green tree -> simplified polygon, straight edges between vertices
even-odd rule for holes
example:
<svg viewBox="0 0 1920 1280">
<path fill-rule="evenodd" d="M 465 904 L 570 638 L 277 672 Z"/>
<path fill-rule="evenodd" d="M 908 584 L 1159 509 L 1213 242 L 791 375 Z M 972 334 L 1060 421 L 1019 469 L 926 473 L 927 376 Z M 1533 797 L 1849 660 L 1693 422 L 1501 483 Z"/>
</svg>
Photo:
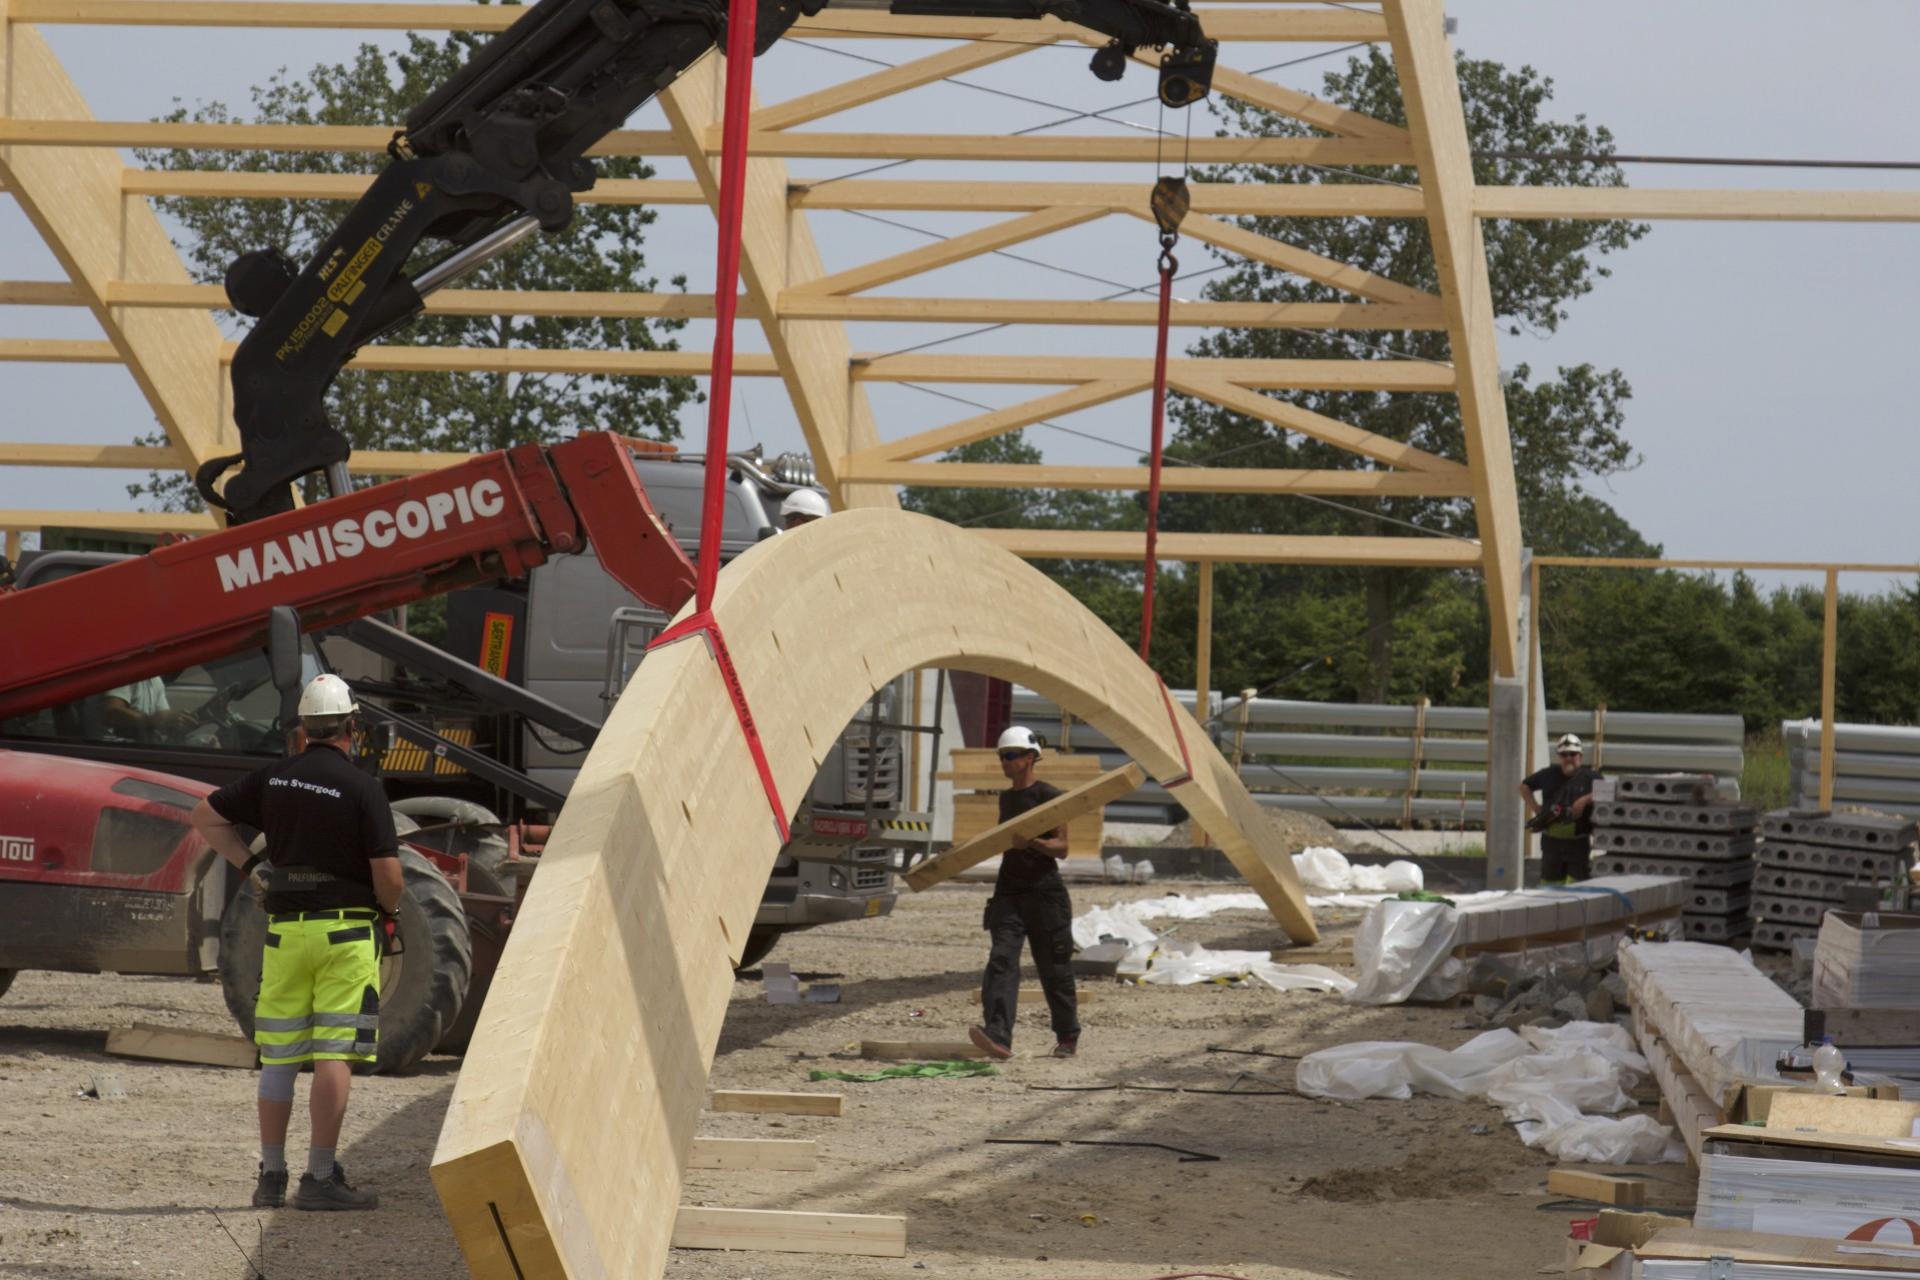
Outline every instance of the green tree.
<svg viewBox="0 0 1920 1280">
<path fill-rule="evenodd" d="M 578 374 L 347 372 L 337 379 L 327 397 L 330 419 L 360 449 L 486 451 L 517 443 L 553 441 L 592 427 L 658 439 L 676 439 L 681 408 L 700 399 L 694 380 Z M 363 45 L 351 62 L 317 66 L 303 78 L 280 73 L 252 91 L 254 121 L 288 125 L 390 126 L 467 62 L 486 38 L 463 31 L 437 41 L 410 34 L 404 53 Z M 582 203 L 570 227 L 558 236 L 536 235 L 462 280 L 468 288 L 651 292 L 660 284 L 649 276 L 642 238 L 657 214 L 649 208 Z M 238 253 L 278 245 L 303 262 L 337 224 L 347 206 L 329 201 L 162 198 L 160 212 L 179 226 L 176 239 L 196 279 L 217 283 Z M 684 321 L 510 316 L 422 317 L 384 342 L 488 348 L 536 347 L 633 351 L 672 350 Z M 384 155 L 328 152 L 254 152 L 175 150 L 142 152 L 143 161 L 158 169 L 321 174 L 373 173 L 385 165 Z M 158 473 L 128 488 L 131 495 L 167 509 L 196 508 L 199 500 L 184 477 Z M 637 157 L 596 160 L 602 178 L 647 179 L 654 170 Z M 176 109 L 167 120 L 222 123 L 235 118 L 225 105 L 214 102 Z"/>
<path fill-rule="evenodd" d="M 1521 364 L 1503 375 L 1523 528 L 1536 551 L 1644 554 L 1656 552 L 1609 508 L 1580 489 L 1582 479 L 1623 471 L 1638 461 L 1622 430 L 1630 387 L 1622 372 L 1580 364 L 1543 379 Z M 1600 260 L 1644 235 L 1644 226 L 1623 222 L 1507 221 L 1483 223 L 1496 321 L 1508 335 L 1552 333 L 1567 316 L 1567 307 L 1609 273 Z M 1383 699 L 1405 685 L 1401 646 L 1417 644 L 1419 689 L 1436 697 L 1483 684 L 1452 667 L 1406 624 L 1429 608 L 1464 623 L 1468 617 L 1452 600 L 1462 586 L 1430 571 L 1383 568 L 1316 574 L 1310 587 L 1290 570 L 1262 570 L 1270 616 L 1251 623 L 1259 629 L 1298 604 L 1296 592 L 1361 593 L 1369 672 L 1360 693 Z M 1286 534 L 1407 534 L 1409 524 L 1444 536 L 1469 537 L 1476 532 L 1471 504 L 1459 500 L 1403 498 L 1326 502 L 1215 495 L 1170 494 L 1164 516 L 1167 528 Z M 1471 144 L 1477 155 L 1550 152 L 1602 156 L 1614 149 L 1611 133 L 1576 116 L 1570 123 L 1547 118 L 1553 83 L 1532 69 L 1461 57 L 1457 63 Z M 1246 218 L 1250 229 L 1416 287 L 1436 292 L 1438 281 L 1425 220 L 1374 218 L 1312 219 Z M 1202 401 L 1181 398 L 1174 408 L 1178 429 L 1168 455 L 1235 466 L 1359 470 L 1371 465 L 1349 452 L 1276 429 Z M 1196 344 L 1191 354 L 1206 357 L 1448 360 L 1445 333 L 1256 329 L 1219 331 Z M 1453 396 L 1346 392 L 1287 392 L 1282 399 L 1443 456 L 1466 457 L 1458 402 Z M 1398 77 L 1388 56 L 1375 48 L 1325 77 L 1325 98 L 1380 119 L 1405 124 Z M 1255 262 L 1236 262 L 1233 271 L 1206 287 L 1209 299 L 1283 303 L 1351 300 L 1338 289 Z M 1617 186 L 1624 180 L 1608 162 L 1480 159 L 1474 161 L 1477 182 L 1508 185 Z M 1411 167 L 1351 171 L 1283 164 L 1239 167 L 1208 175 L 1213 179 L 1284 183 L 1418 183 Z M 1239 134 L 1312 137 L 1311 126 L 1233 101 L 1222 109 Z M 1449 661 L 1465 661 L 1474 643 L 1449 645 Z M 1250 636 L 1221 636 L 1224 648 L 1256 640 Z"/>
</svg>

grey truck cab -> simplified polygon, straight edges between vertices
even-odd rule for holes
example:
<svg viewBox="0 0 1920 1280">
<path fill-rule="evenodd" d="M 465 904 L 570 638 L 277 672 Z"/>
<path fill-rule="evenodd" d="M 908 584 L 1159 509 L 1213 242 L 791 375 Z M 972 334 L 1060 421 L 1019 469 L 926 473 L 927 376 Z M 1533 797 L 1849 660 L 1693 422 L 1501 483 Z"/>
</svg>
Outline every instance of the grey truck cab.
<svg viewBox="0 0 1920 1280">
<path fill-rule="evenodd" d="M 906 733 L 911 730 L 906 676 L 870 698 L 826 757 L 792 824 L 793 838 L 781 851 L 745 950 L 743 966 L 763 957 L 782 933 L 828 923 L 889 914 L 896 901 L 893 866 L 928 850 L 931 840 L 930 815 L 908 811 Z M 603 720 L 668 618 L 627 593 L 589 553 L 558 558 L 532 570 L 526 600 L 526 644 L 520 653 L 526 689 L 593 720 Z M 786 455 L 765 465 L 756 455 L 731 455 L 721 534 L 723 563 L 769 537 L 781 536 L 775 515 L 785 495 L 812 482 L 812 466 L 803 455 Z M 652 502 L 690 558 L 697 558 L 704 469 L 699 458 L 637 458 L 637 466 Z M 527 775 L 564 794 L 571 785 L 582 757 L 577 745 L 537 726 L 523 726 L 522 761 Z"/>
</svg>

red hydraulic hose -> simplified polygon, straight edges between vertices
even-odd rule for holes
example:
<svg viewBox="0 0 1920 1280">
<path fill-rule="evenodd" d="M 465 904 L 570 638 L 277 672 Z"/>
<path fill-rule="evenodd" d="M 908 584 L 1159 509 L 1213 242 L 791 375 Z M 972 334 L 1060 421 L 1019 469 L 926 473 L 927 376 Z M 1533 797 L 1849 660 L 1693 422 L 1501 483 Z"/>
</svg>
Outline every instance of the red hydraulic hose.
<svg viewBox="0 0 1920 1280">
<path fill-rule="evenodd" d="M 734 347 L 749 112 L 758 0 L 732 0 L 729 10 L 721 171 L 718 207 L 718 258 L 715 284 L 716 324 L 712 355 L 700 551 L 696 588 L 696 613 L 705 614 L 712 600 L 720 559 Z"/>
<path fill-rule="evenodd" d="M 1154 616 L 1157 569 L 1157 537 L 1164 441 L 1164 427 L 1172 286 L 1177 267 L 1170 241 L 1163 238 L 1163 248 L 1159 259 L 1160 283 L 1157 338 L 1152 405 L 1152 426 L 1144 572 L 1144 586 L 1139 646 L 1139 656 L 1144 663 L 1148 661 Z"/>
</svg>

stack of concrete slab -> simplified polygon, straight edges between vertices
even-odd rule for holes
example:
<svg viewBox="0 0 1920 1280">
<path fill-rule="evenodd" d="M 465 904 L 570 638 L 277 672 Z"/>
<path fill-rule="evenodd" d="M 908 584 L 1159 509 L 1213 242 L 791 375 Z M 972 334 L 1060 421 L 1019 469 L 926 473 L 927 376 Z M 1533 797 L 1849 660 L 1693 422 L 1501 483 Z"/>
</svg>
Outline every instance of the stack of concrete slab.
<svg viewBox="0 0 1920 1280">
<path fill-rule="evenodd" d="M 1621 928 L 1675 913 L 1683 906 L 1688 888 L 1684 879 L 1671 876 L 1621 875 L 1602 877 L 1579 884 L 1522 890 L 1463 904 L 1458 911 L 1457 948 L 1472 950 L 1507 944 L 1503 949 L 1557 940 L 1576 940 L 1587 934 L 1617 933 Z"/>
<path fill-rule="evenodd" d="M 1765 840 L 1760 849 L 1752 903 L 1757 922 L 1751 943 L 1758 949 L 1788 950 L 1797 938 L 1816 938 L 1826 913 L 1841 910 L 1848 885 L 1894 885 L 1904 878 L 1911 863 L 1917 825 L 1910 819 L 1868 814 L 1838 814 L 1820 810 L 1785 809 L 1768 812 L 1761 822 Z"/>
<path fill-rule="evenodd" d="M 1753 1082 L 1775 1080 L 1778 1054 L 1802 1043 L 1804 1015 L 1800 1005 L 1740 953 L 1729 948 L 1688 942 L 1634 944 L 1620 949 L 1620 971 L 1628 989 L 1636 1035 L 1684 1140 L 1697 1160 L 1701 1152 L 1701 1133 L 1728 1118 L 1742 1089 Z"/>
<path fill-rule="evenodd" d="M 1712 775 L 1670 774 L 1614 779 L 1612 797 L 1594 804 L 1593 869 L 1597 875 L 1643 874 L 1684 877 L 1690 885 L 1682 919 L 1687 939 L 1733 943 L 1748 934 L 1749 887 L 1753 877 L 1759 813 L 1753 806 L 1721 801 Z"/>
</svg>

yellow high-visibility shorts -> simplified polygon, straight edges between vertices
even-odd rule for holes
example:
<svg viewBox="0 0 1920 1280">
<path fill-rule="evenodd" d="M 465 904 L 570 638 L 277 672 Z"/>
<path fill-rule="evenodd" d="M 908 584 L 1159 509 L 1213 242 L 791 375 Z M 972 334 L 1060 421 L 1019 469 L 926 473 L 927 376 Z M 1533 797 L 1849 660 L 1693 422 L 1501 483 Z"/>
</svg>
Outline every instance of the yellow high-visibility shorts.
<svg viewBox="0 0 1920 1280">
<path fill-rule="evenodd" d="M 380 959 L 375 934 L 375 912 L 353 910 L 270 917 L 262 968 L 262 980 L 255 1012 L 255 1037 L 263 1065 L 303 1063 L 316 1060 L 373 1061 L 376 1057 Z"/>
</svg>

